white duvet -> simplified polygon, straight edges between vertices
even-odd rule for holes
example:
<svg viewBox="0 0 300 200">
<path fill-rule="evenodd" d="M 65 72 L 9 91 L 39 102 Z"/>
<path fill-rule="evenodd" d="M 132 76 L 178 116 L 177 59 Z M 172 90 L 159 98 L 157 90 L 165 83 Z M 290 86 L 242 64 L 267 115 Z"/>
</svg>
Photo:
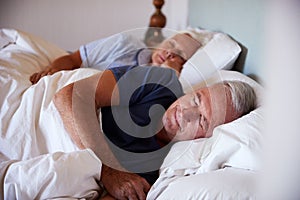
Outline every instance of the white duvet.
<svg viewBox="0 0 300 200">
<path fill-rule="evenodd" d="M 34 36 L 19 31 L 2 29 L 0 33 L 1 38 L 0 63 L 0 83 L 1 87 L 0 104 L 0 124 L 1 130 L 0 147 L 1 177 L 2 189 L 1 194 L 6 199 L 43 199 L 64 197 L 65 198 L 83 198 L 92 197 L 97 198 L 99 187 L 96 181 L 100 179 L 101 163 L 91 150 L 80 151 L 73 143 L 65 131 L 59 116 L 52 102 L 52 98 L 55 92 L 65 85 L 80 78 L 96 73 L 94 70 L 82 69 L 70 72 L 60 72 L 50 77 L 46 77 L 33 87 L 28 78 L 33 72 L 37 72 L 47 65 L 57 57 L 67 53 L 63 50 Z"/>
<path fill-rule="evenodd" d="M 1 132 L 0 145 L 0 159 L 1 189 L 0 194 L 6 199 L 47 199 L 62 198 L 79 199 L 83 198 L 90 199 L 98 199 L 100 189 L 97 183 L 100 178 L 101 162 L 91 150 L 79 150 L 70 139 L 52 102 L 52 98 L 55 92 L 69 83 L 96 73 L 97 71 L 90 69 L 80 69 L 72 71 L 64 71 L 43 78 L 33 87 L 29 80 L 29 76 L 33 73 L 40 70 L 56 58 L 67 53 L 56 46 L 34 36 L 20 31 L 0 29 L 0 121 Z M 263 115 L 263 108 L 259 107 L 247 115 L 231 123 L 223 125 L 215 129 L 213 137 L 209 139 L 202 139 L 175 144 L 166 158 L 160 171 L 160 177 L 150 190 L 147 199 L 255 199 L 255 183 L 257 174 L 260 168 L 261 134 Z M 224 79 L 229 80 L 242 80 L 252 85 L 258 95 L 260 105 L 262 90 L 261 86 L 241 73 L 221 70 L 206 82 L 211 83 Z"/>
</svg>

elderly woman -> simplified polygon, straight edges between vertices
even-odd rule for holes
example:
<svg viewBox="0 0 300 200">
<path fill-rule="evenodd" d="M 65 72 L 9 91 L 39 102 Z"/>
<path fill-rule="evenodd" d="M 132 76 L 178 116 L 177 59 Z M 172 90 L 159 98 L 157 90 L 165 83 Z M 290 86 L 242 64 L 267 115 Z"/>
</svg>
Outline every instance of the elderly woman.
<svg viewBox="0 0 300 200">
<path fill-rule="evenodd" d="M 149 48 L 145 46 L 145 44 L 136 37 L 125 33 L 120 33 L 109 37 L 94 41 L 85 45 L 83 45 L 75 52 L 65 56 L 60 57 L 53 61 L 51 65 L 39 72 L 34 73 L 30 78 L 30 81 L 34 84 L 38 82 L 43 76 L 50 75 L 62 70 L 71 70 L 83 67 L 88 67 L 103 70 L 116 67 L 129 66 L 141 66 L 145 65 L 164 66 L 169 66 L 169 62 L 172 62 L 172 67 L 179 71 L 181 71 L 183 65 L 195 52 L 201 45 L 198 41 L 193 38 L 189 33 L 180 33 L 166 39 L 156 48 Z"/>
</svg>

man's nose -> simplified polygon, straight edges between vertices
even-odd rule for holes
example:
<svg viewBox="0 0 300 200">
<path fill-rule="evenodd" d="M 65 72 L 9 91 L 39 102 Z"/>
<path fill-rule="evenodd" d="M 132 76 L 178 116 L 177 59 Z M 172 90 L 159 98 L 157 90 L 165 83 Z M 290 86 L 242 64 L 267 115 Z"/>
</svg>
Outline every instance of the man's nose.
<svg viewBox="0 0 300 200">
<path fill-rule="evenodd" d="M 182 118 L 187 121 L 189 122 L 194 121 L 199 119 L 200 113 L 199 108 L 197 107 L 190 107 L 188 108 L 184 108 L 182 112 Z"/>
</svg>

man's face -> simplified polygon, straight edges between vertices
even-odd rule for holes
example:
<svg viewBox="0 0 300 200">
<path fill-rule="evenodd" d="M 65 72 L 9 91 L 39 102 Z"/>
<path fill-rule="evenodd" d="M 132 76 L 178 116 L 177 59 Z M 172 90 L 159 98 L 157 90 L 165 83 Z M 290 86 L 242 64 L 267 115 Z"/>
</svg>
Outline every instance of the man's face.
<svg viewBox="0 0 300 200">
<path fill-rule="evenodd" d="M 176 34 L 176 35 L 162 42 L 154 51 L 152 55 L 152 62 L 155 64 L 160 65 L 166 62 L 166 61 L 170 61 L 175 62 L 181 65 L 183 65 L 190 56 L 200 47 L 200 43 L 195 40 L 190 36 L 186 34 Z"/>
<path fill-rule="evenodd" d="M 163 123 L 164 127 L 167 132 L 169 138 L 177 141 L 180 140 L 189 140 L 199 138 L 210 137 L 214 128 L 219 125 L 232 120 L 236 117 L 233 112 L 231 101 L 231 95 L 230 97 L 229 89 L 222 84 L 218 84 L 208 88 L 203 88 L 199 89 L 194 92 L 185 95 L 180 98 L 171 105 L 165 113 L 163 117 Z"/>
</svg>

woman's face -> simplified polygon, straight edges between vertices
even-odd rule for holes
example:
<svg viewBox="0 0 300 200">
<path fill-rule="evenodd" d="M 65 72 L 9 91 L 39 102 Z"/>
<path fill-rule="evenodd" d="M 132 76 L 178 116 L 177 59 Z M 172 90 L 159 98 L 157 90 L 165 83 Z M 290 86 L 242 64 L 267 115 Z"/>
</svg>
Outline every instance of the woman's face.
<svg viewBox="0 0 300 200">
<path fill-rule="evenodd" d="M 231 116 L 232 112 L 231 99 L 229 89 L 222 84 L 218 84 L 208 88 L 203 88 L 199 89 L 192 93 L 187 94 L 183 96 L 176 101 L 168 108 L 163 117 L 163 124 L 169 138 L 176 141 L 183 140 L 189 140 L 199 138 L 210 137 L 214 128 L 218 125 L 225 123 Z"/>
<path fill-rule="evenodd" d="M 183 56 L 184 53 L 181 47 L 181 43 L 175 38 L 171 38 L 164 41 L 153 51 L 152 58 L 152 63 L 156 65 L 160 65 L 166 62 L 167 61 L 176 61 L 178 64 L 183 65 L 185 62 L 186 61 Z"/>
<path fill-rule="evenodd" d="M 200 47 L 200 43 L 192 38 L 190 35 L 186 34 L 176 34 L 176 35 L 164 41 L 153 51 L 152 58 L 152 63 L 157 65 L 161 65 L 166 62 L 168 61 L 175 62 L 180 65 L 182 66 L 191 55 Z"/>
</svg>

